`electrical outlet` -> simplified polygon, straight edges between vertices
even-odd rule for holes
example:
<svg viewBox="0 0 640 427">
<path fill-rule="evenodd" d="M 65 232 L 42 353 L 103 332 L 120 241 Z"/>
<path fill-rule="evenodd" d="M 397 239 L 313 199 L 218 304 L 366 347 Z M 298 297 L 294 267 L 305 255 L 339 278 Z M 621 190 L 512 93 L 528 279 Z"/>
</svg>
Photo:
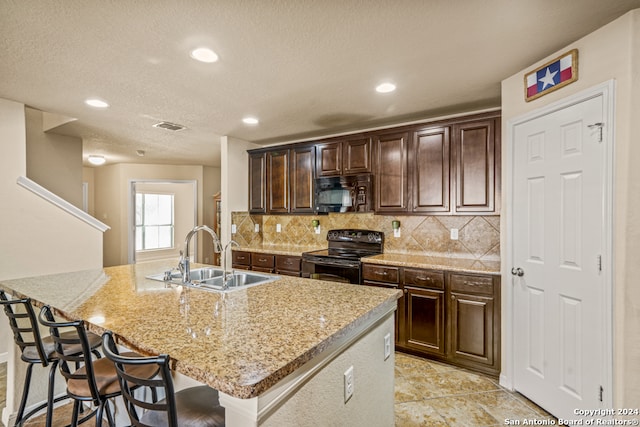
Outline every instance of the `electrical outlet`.
<svg viewBox="0 0 640 427">
<path fill-rule="evenodd" d="M 351 366 L 344 372 L 344 402 L 346 403 L 352 396 L 354 392 L 354 377 L 353 366 Z"/>
<path fill-rule="evenodd" d="M 257 222 L 255 225 L 254 223 L 254 232 L 258 233 L 260 230 L 260 226 Z"/>
<path fill-rule="evenodd" d="M 319 225 L 316 227 L 314 227 L 315 234 L 320 234 L 321 232 L 321 226 Z"/>
<path fill-rule="evenodd" d="M 450 229 L 450 236 L 451 240 L 458 240 L 458 235 L 459 230 L 457 228 L 454 228 Z"/>
<path fill-rule="evenodd" d="M 282 227 L 281 224 L 276 224 L 276 232 L 280 233 L 282 231 Z"/>
<path fill-rule="evenodd" d="M 236 224 L 232 224 L 231 227 L 231 232 L 232 234 L 236 234 L 237 230 L 237 228 Z"/>
<path fill-rule="evenodd" d="M 391 351 L 391 337 L 390 333 L 387 333 L 384 337 L 384 360 L 386 360 L 390 357 Z"/>
</svg>

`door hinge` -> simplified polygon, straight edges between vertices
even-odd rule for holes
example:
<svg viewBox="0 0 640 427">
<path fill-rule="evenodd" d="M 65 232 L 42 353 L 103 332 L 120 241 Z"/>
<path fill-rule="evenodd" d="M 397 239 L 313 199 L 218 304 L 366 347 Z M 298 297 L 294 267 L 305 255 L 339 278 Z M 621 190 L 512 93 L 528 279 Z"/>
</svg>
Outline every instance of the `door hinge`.
<svg viewBox="0 0 640 427">
<path fill-rule="evenodd" d="M 602 402 L 603 400 L 603 394 L 604 390 L 602 386 L 600 386 L 599 389 L 599 401 Z"/>
<path fill-rule="evenodd" d="M 601 272 L 602 272 L 602 255 L 598 255 L 597 258 L 597 263 L 598 271 Z"/>
<path fill-rule="evenodd" d="M 598 142 L 602 142 L 603 140 L 603 131 L 604 123 L 600 122 L 598 122 L 596 123 L 588 126 L 589 129 L 597 128 L 597 129 L 599 133 L 598 138 Z"/>
</svg>

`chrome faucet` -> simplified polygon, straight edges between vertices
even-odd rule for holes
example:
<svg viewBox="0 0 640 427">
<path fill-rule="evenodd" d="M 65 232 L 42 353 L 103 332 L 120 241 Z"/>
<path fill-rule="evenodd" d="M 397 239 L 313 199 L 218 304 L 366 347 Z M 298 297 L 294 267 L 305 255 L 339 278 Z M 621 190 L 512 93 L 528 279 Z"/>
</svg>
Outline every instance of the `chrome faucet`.
<svg viewBox="0 0 640 427">
<path fill-rule="evenodd" d="M 187 235 L 185 239 L 185 250 L 180 252 L 180 259 L 178 267 L 182 275 L 182 282 L 186 283 L 190 282 L 190 258 L 189 245 L 192 237 L 199 231 L 205 231 L 209 233 L 213 240 L 214 248 L 214 252 L 219 253 L 223 251 L 221 243 L 215 231 L 205 225 L 201 225 L 193 228 Z"/>
<path fill-rule="evenodd" d="M 240 247 L 240 246 L 236 241 L 232 240 L 230 240 L 225 246 L 223 250 L 222 249 L 223 267 L 223 288 L 226 289 L 228 288 L 227 264 L 227 261 L 226 252 L 229 247 L 235 245 L 236 247 Z M 231 271 L 231 275 L 233 275 L 233 271 Z"/>
</svg>

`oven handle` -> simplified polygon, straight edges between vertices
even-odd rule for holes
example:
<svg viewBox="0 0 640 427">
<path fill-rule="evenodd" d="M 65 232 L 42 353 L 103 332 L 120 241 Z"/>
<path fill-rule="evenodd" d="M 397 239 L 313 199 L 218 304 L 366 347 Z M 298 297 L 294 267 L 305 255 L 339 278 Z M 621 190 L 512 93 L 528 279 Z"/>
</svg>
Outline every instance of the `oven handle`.
<svg viewBox="0 0 640 427">
<path fill-rule="evenodd" d="M 349 261 L 334 261 L 321 258 L 311 257 L 306 259 L 303 259 L 303 261 L 311 264 L 340 267 L 347 268 L 360 268 L 360 262 L 356 261 L 351 262 Z"/>
</svg>

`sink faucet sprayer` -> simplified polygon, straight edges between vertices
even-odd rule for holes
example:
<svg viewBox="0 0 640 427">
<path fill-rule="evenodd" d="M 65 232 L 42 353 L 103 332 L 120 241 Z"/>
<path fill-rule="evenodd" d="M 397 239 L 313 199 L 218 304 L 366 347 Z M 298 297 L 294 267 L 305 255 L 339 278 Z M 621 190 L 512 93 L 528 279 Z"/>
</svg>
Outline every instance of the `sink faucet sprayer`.
<svg viewBox="0 0 640 427">
<path fill-rule="evenodd" d="M 184 253 L 180 250 L 180 259 L 178 267 L 182 275 L 182 280 L 184 284 L 190 282 L 190 259 L 189 244 L 191 239 L 197 232 L 202 230 L 207 232 L 212 236 L 214 247 L 214 252 L 218 253 L 223 252 L 223 249 L 220 241 L 214 230 L 204 224 L 193 228 L 187 235 L 185 239 L 185 248 Z"/>
<path fill-rule="evenodd" d="M 227 258 L 226 254 L 229 247 L 235 245 L 236 247 L 240 247 L 240 246 L 236 241 L 232 240 L 230 240 L 224 247 L 222 251 L 223 265 L 223 286 L 226 290 L 228 287 L 227 264 Z M 233 271 L 231 273 L 233 276 Z"/>
</svg>

